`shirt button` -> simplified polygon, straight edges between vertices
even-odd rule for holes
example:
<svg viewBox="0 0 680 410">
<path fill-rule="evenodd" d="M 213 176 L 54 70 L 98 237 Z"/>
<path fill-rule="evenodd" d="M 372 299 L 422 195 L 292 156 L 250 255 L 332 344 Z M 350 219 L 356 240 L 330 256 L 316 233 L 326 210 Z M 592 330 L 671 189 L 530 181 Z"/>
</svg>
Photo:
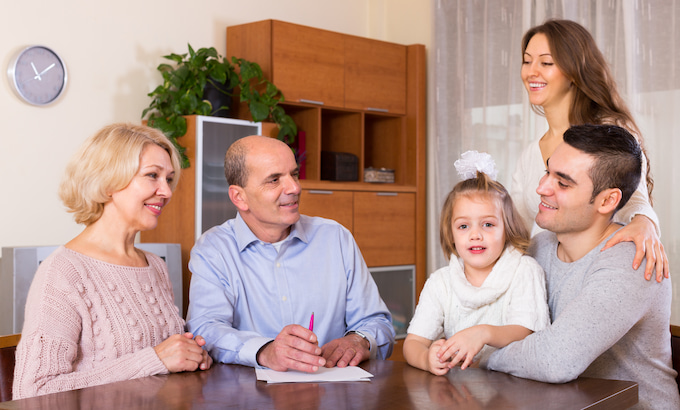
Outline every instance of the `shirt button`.
<svg viewBox="0 0 680 410">
<path fill-rule="evenodd" d="M 282 302 L 283 300 L 285 302 L 287 299 L 286 295 L 285 297 L 284 295 L 282 298 Z"/>
<path fill-rule="evenodd" d="M 280 268 L 281 264 L 280 266 L 280 263 L 277 263 L 276 266 L 278 268 Z"/>
</svg>

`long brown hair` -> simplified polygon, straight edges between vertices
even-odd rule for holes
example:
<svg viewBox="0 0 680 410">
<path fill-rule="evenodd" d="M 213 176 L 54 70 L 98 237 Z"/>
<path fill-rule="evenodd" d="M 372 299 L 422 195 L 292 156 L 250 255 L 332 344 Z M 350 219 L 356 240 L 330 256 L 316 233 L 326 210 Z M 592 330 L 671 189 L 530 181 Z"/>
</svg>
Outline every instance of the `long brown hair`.
<svg viewBox="0 0 680 410">
<path fill-rule="evenodd" d="M 619 92 L 606 60 L 588 30 L 574 21 L 566 20 L 550 19 L 526 32 L 522 41 L 522 55 L 523 57 L 529 42 L 534 35 L 540 33 L 546 36 L 554 62 L 562 73 L 572 82 L 576 89 L 569 115 L 570 125 L 597 124 L 617 125 L 626 129 L 636 137 L 647 160 L 646 179 L 650 205 L 652 201 L 653 179 L 650 172 L 649 160 L 644 149 L 643 139 L 639 129 Z M 539 115 L 545 115 L 543 107 L 532 105 L 532 109 Z"/>
</svg>

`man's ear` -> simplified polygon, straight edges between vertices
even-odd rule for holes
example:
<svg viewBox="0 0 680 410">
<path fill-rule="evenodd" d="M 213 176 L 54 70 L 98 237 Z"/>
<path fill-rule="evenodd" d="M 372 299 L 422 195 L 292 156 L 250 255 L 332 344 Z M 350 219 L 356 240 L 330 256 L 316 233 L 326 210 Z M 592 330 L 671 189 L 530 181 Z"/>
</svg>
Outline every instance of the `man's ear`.
<svg viewBox="0 0 680 410">
<path fill-rule="evenodd" d="M 247 197 L 245 192 L 243 188 L 239 186 L 235 185 L 230 185 L 228 189 L 228 194 L 230 199 L 239 211 L 248 211 Z"/>
<path fill-rule="evenodd" d="M 610 188 L 601 192 L 597 197 L 595 202 L 598 206 L 598 211 L 602 214 L 606 214 L 613 213 L 616 209 L 622 198 L 622 191 L 618 188 Z"/>
</svg>

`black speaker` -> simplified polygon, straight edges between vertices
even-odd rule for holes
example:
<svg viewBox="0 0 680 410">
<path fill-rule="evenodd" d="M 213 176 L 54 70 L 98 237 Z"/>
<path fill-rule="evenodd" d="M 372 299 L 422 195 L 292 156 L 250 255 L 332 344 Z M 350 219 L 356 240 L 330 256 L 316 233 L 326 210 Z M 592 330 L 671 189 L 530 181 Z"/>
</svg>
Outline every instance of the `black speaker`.
<svg viewBox="0 0 680 410">
<path fill-rule="evenodd" d="M 321 180 L 342 181 L 358 181 L 358 157 L 349 153 L 340 152 L 322 151 L 321 154 Z"/>
</svg>

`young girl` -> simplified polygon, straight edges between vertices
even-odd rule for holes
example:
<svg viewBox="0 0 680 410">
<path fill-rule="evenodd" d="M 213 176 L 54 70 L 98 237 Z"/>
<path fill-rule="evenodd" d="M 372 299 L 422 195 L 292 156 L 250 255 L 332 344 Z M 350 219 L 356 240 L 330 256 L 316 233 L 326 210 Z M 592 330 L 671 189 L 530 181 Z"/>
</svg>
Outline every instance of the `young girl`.
<svg viewBox="0 0 680 410">
<path fill-rule="evenodd" d="M 493 351 L 488 347 L 501 348 L 547 326 L 549 321 L 544 272 L 534 259 L 524 254 L 529 244 L 529 233 L 518 215 L 506 189 L 495 180 L 496 171 L 493 159 L 487 154 L 468 151 L 454 164 L 462 179 L 449 194 L 443 207 L 440 220 L 440 241 L 443 250 L 450 262 L 448 266 L 435 271 L 427 281 L 422 292 L 404 344 L 404 356 L 409 364 L 437 375 L 444 375 L 454 366 L 462 362 L 462 369 L 468 367 L 483 349 L 477 360 L 487 357 Z"/>
</svg>

